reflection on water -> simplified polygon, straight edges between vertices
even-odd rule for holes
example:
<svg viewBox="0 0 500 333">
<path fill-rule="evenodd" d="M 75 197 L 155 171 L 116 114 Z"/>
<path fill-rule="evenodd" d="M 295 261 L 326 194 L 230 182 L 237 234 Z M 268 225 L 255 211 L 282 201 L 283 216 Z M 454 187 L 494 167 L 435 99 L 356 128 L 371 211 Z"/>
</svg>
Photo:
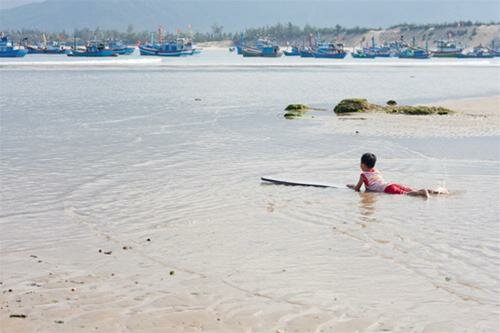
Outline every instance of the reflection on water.
<svg viewBox="0 0 500 333">
<path fill-rule="evenodd" d="M 376 212 L 376 205 L 377 197 L 379 194 L 371 192 L 359 192 L 359 198 L 360 196 L 359 205 L 359 209 L 361 216 L 361 220 L 365 222 L 376 222 L 376 216 L 374 216 Z"/>
</svg>

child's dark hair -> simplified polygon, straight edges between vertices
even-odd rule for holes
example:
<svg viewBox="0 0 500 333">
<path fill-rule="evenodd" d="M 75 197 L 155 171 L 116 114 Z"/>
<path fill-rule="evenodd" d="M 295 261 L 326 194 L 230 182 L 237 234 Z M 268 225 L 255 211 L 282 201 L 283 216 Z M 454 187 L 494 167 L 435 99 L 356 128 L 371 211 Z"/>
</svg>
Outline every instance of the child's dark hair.
<svg viewBox="0 0 500 333">
<path fill-rule="evenodd" d="M 367 167 L 372 168 L 375 166 L 376 162 L 377 159 L 375 155 L 371 153 L 366 153 L 362 155 L 361 159 L 361 163 L 365 164 Z"/>
</svg>

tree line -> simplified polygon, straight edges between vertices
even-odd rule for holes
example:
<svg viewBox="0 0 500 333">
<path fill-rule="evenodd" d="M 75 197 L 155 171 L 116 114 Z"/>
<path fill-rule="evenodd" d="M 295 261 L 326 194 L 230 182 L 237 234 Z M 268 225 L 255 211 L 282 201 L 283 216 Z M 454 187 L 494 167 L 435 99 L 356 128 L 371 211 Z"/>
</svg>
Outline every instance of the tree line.
<svg viewBox="0 0 500 333">
<path fill-rule="evenodd" d="M 348 28 L 338 25 L 331 27 L 316 27 L 307 24 L 303 27 L 290 23 L 284 24 L 280 23 L 254 28 L 249 28 L 240 32 L 225 32 L 224 27 L 216 23 L 212 25 L 210 32 L 177 31 L 165 33 L 164 38 L 168 40 L 178 37 L 190 38 L 196 43 L 215 41 L 231 40 L 237 43 L 243 35 L 246 41 L 251 41 L 260 38 L 267 38 L 279 42 L 293 42 L 306 40 L 309 36 L 319 34 L 334 38 L 342 35 L 357 34 L 362 34 L 372 30 L 384 30 L 380 28 L 375 28 L 356 27 Z M 125 31 L 86 28 L 75 29 L 71 32 L 64 31 L 56 32 L 46 32 L 34 29 L 27 29 L 3 31 L 17 42 L 23 41 L 30 43 L 42 42 L 42 34 L 50 41 L 59 41 L 69 43 L 76 41 L 80 43 L 91 40 L 120 40 L 131 45 L 149 41 L 153 32 L 145 30 L 137 31 L 130 24 Z M 500 24 L 493 22 L 488 23 L 465 21 L 460 22 L 418 25 L 405 23 L 390 27 L 389 29 L 399 28 L 403 31 L 423 30 L 433 28 L 453 28 Z"/>
</svg>

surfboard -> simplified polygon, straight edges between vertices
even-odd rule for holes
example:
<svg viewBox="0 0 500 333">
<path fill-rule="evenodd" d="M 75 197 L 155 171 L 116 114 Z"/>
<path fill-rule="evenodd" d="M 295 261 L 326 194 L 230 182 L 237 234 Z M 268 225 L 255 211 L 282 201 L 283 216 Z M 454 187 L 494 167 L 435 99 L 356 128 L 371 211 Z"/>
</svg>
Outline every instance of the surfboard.
<svg viewBox="0 0 500 333">
<path fill-rule="evenodd" d="M 277 185 L 294 186 L 304 186 L 322 188 L 331 188 L 346 189 L 348 188 L 344 185 L 329 183 L 310 181 L 304 181 L 286 180 L 268 177 L 261 177 L 261 181 Z"/>
</svg>

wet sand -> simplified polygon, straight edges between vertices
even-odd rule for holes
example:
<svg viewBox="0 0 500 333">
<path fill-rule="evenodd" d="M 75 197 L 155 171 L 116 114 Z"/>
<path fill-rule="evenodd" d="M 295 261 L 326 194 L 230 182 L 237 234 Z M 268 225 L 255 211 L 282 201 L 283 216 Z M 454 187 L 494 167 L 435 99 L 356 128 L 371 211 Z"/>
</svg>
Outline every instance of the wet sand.
<svg viewBox="0 0 500 333">
<path fill-rule="evenodd" d="M 484 97 L 438 101 L 427 105 L 447 107 L 457 112 L 450 115 L 417 116 L 405 115 L 395 115 L 379 113 L 366 113 L 343 115 L 336 117 L 331 117 L 328 113 L 325 120 L 323 114 L 315 115 L 322 124 L 324 131 L 348 134 L 356 133 L 360 135 L 375 136 L 420 137 L 475 137 L 500 135 L 500 96 Z"/>
<path fill-rule="evenodd" d="M 110 220 L 99 227 L 68 198 L 64 207 L 39 207 L 55 219 L 77 221 L 55 227 L 42 224 L 35 228 L 28 227 L 37 212 L 29 211 L 3 216 L 2 237 L 13 241 L 7 249 L 2 247 L 0 282 L 0 328 L 2 332 L 346 332 L 493 332 L 499 329 L 499 277 L 481 271 L 480 283 L 461 269 L 467 265 L 482 267 L 482 258 L 495 262 L 497 236 L 493 235 L 492 243 L 482 243 L 481 248 L 469 248 L 472 264 L 462 261 L 462 249 L 444 247 L 440 241 L 447 238 L 447 231 L 426 232 L 433 225 L 422 222 L 421 237 L 401 223 L 387 225 L 384 218 L 377 215 L 375 206 L 386 205 L 386 217 L 391 215 L 390 205 L 407 205 L 411 217 L 426 209 L 438 212 L 445 203 L 440 199 L 426 202 L 415 198 L 387 198 L 368 193 L 355 194 L 356 200 L 349 209 L 359 211 L 361 222 L 354 222 L 342 216 L 325 217 L 322 208 L 342 199 L 315 192 L 303 192 L 300 199 L 278 188 L 282 196 L 267 196 L 265 202 L 248 196 L 248 192 L 223 194 L 241 197 L 241 203 L 256 205 L 257 211 L 251 218 L 235 214 L 222 206 L 203 206 L 204 224 L 196 218 L 184 219 L 182 213 L 166 226 L 153 225 L 153 229 L 139 227 L 128 235 L 113 233 Z M 456 109 L 459 113 L 452 116 L 410 116 L 378 115 L 346 116 L 345 120 L 320 115 L 313 120 L 324 123 L 322 130 L 350 134 L 358 130 L 360 135 L 417 138 L 438 136 L 468 138 L 500 135 L 500 96 L 431 103 Z M 285 227 L 280 223 L 290 218 L 290 214 L 301 214 L 294 217 L 298 224 Z M 469 161 L 455 162 L 456 169 L 466 168 Z M 478 175 L 486 175 L 492 168 L 477 168 Z M 251 190 L 266 191 L 266 186 L 257 185 Z M 290 212 L 297 206 L 305 209 L 299 212 Z M 316 222 L 330 220 L 332 224 L 326 225 Z M 421 258 L 432 258 L 431 265 Z"/>
</svg>

